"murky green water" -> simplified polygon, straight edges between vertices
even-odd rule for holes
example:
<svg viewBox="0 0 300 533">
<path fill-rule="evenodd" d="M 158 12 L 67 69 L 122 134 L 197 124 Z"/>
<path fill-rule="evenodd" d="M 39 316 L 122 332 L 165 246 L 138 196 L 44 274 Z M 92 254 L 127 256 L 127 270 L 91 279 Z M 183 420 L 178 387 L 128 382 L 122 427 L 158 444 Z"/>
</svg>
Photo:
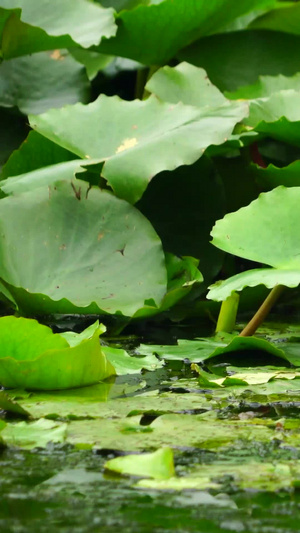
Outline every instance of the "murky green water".
<svg viewBox="0 0 300 533">
<path fill-rule="evenodd" d="M 27 428 L 34 422 L 26 422 L 20 433 L 17 419 L 6 418 L 7 426 L 2 434 L 10 446 L 0 452 L 0 531 L 5 533 L 46 532 L 128 532 L 146 533 L 150 532 L 203 533 L 226 532 L 289 533 L 300 532 L 300 378 L 271 380 L 267 383 L 211 389 L 201 386 L 198 377 L 181 361 L 173 361 L 157 371 L 118 377 L 115 381 L 81 389 L 51 393 L 26 393 L 18 391 L 9 393 L 31 416 L 32 421 L 41 419 L 55 425 L 55 431 L 59 430 L 60 442 L 50 443 L 44 448 L 34 447 L 44 435 L 43 431 L 36 433 L 32 442 L 28 438 Z M 152 451 L 162 446 L 171 446 L 175 453 L 176 481 L 141 486 L 140 479 L 109 474 L 104 468 L 106 460 L 125 453 Z M 182 482 L 187 483 L 187 490 L 173 490 Z"/>
</svg>

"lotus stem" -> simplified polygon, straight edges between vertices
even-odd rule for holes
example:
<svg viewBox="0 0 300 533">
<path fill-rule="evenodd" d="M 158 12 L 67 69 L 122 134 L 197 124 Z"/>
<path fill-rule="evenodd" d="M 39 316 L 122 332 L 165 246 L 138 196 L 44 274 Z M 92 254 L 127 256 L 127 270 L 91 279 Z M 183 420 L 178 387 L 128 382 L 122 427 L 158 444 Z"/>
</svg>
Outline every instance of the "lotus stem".
<svg viewBox="0 0 300 533">
<path fill-rule="evenodd" d="M 271 291 L 258 310 L 253 317 L 242 331 L 239 336 L 252 336 L 265 319 L 276 302 L 286 287 L 283 285 L 276 285 Z"/>
<path fill-rule="evenodd" d="M 229 297 L 224 301 L 222 303 L 218 318 L 216 329 L 216 333 L 221 331 L 224 332 L 229 333 L 234 329 L 236 321 L 236 317 L 238 309 L 239 301 L 239 295 L 237 292 L 233 292 L 230 297 Z"/>
</svg>

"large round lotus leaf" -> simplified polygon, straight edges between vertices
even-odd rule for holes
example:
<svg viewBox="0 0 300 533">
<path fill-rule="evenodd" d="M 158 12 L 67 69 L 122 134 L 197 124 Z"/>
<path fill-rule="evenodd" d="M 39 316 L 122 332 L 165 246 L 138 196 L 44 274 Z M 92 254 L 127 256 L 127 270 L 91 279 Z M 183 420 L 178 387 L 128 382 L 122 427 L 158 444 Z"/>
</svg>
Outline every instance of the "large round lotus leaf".
<svg viewBox="0 0 300 533">
<path fill-rule="evenodd" d="M 101 42 L 98 51 L 110 54 L 127 57 L 149 65 L 166 64 L 180 49 L 203 36 L 218 31 L 238 17 L 250 11 L 270 5 L 270 0 L 240 0 L 236 2 L 229 0 L 199 0 L 192 2 L 188 0 L 150 0 L 128 11 L 124 10 L 118 14 L 116 19 L 119 25 L 116 37 Z"/>
<path fill-rule="evenodd" d="M 131 205 L 108 192 L 93 188 L 88 191 L 88 185 L 78 180 L 72 188 L 70 183 L 60 182 L 49 188 L 41 188 L 16 196 L 8 197 L 0 201 L 0 278 L 9 289 L 19 306 L 29 314 L 60 313 L 80 312 L 94 312 L 121 313 L 130 317 L 150 299 L 154 305 L 159 305 L 166 291 L 167 278 L 164 256 L 160 240 L 147 219 Z"/>
<path fill-rule="evenodd" d="M 6 21 L 2 38 L 2 52 L 5 58 L 9 58 L 55 48 L 68 48 L 76 44 L 86 48 L 100 43 L 103 37 L 108 38 L 115 35 L 117 27 L 114 21 L 114 13 L 112 9 L 104 9 L 98 4 L 85 0 L 39 0 L 38 7 L 35 0 L 0 0 L 0 8 L 7 10 L 14 10 L 14 15 L 9 17 Z"/>
<path fill-rule="evenodd" d="M 279 187 L 270 192 L 262 194 L 248 206 L 243 208 L 236 212 L 228 214 L 222 219 L 218 221 L 212 231 L 213 239 L 212 243 L 219 248 L 234 255 L 269 265 L 274 269 L 260 269 L 244 272 L 212 286 L 208 297 L 217 300 L 224 300 L 235 290 L 240 290 L 246 286 L 252 286 L 263 284 L 270 288 L 278 284 L 294 287 L 300 283 L 300 242 L 299 238 L 300 218 L 299 204 L 300 200 L 300 187 L 287 188 Z"/>
<path fill-rule="evenodd" d="M 68 343 L 64 337 L 58 334 L 53 334 L 52 330 L 34 320 L 13 317 L 0 317 L 0 342 L 1 346 L 0 367 L 0 384 L 5 387 L 12 388 L 38 389 L 42 390 L 71 388 L 93 384 L 114 374 L 114 370 L 102 351 L 99 342 L 99 335 L 103 332 L 103 328 L 97 322 L 89 330 L 89 335 L 78 335 L 78 342 Z"/>
<path fill-rule="evenodd" d="M 53 109 L 41 115 L 30 117 L 31 126 L 41 134 L 83 159 L 98 159 L 104 161 L 102 174 L 118 196 L 134 203 L 141 197 L 152 177 L 163 170 L 172 170 L 184 164 L 191 164 L 199 159 L 208 146 L 222 144 L 231 133 L 236 123 L 243 119 L 248 113 L 248 104 L 231 101 L 219 107 L 191 107 L 181 103 L 173 104 L 161 102 L 156 97 L 151 97 L 145 101 L 123 101 L 118 98 L 101 95 L 96 101 L 88 105 L 77 104 L 59 109 Z"/>
</svg>

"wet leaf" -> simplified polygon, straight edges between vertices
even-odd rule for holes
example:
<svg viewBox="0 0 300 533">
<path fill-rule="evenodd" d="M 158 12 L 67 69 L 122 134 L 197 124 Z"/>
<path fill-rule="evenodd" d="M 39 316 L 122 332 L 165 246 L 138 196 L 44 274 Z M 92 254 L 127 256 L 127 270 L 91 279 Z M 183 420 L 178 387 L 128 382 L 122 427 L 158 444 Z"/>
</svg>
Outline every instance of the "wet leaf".
<svg viewBox="0 0 300 533">
<path fill-rule="evenodd" d="M 68 425 L 57 422 L 55 422 L 41 418 L 37 421 L 29 423 L 25 422 L 12 423 L 8 423 L 2 432 L 3 441 L 10 446 L 19 447 L 30 449 L 38 447 L 45 447 L 49 442 L 60 443 L 65 442 L 67 426 Z"/>
<path fill-rule="evenodd" d="M 152 453 L 136 455 L 132 454 L 110 460 L 105 463 L 105 468 L 124 475 L 131 475 L 145 477 L 149 477 L 155 479 L 170 479 L 175 473 L 173 455 L 172 449 L 165 447 L 158 450 Z"/>
</svg>

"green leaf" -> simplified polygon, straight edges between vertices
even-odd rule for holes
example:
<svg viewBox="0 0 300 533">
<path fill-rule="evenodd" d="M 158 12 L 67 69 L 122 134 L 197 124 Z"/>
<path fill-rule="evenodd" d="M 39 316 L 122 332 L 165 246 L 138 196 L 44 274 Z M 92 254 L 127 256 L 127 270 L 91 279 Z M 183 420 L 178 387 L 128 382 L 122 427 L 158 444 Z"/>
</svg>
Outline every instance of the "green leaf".
<svg viewBox="0 0 300 533">
<path fill-rule="evenodd" d="M 102 350 L 104 353 L 107 359 L 113 366 L 115 370 L 117 375 L 122 375 L 135 374 L 140 373 L 142 369 L 153 371 L 159 368 L 163 367 L 163 362 L 159 361 L 154 355 L 150 355 L 143 357 L 137 357 L 131 356 L 124 350 L 107 346 L 102 346 Z"/>
<path fill-rule="evenodd" d="M 261 30 L 247 30 L 210 36 L 200 40 L 178 54 L 178 58 L 182 61 L 187 61 L 192 64 L 205 69 L 211 82 L 223 91 L 235 91 L 242 86 L 255 83 L 260 75 L 276 76 L 280 74 L 291 76 L 299 71 L 300 36 Z"/>
<path fill-rule="evenodd" d="M 76 177 L 84 179 L 86 173 L 89 167 L 97 163 L 97 160 L 84 160 L 76 159 L 51 165 L 8 178 L 4 180 L 0 181 L 0 187 L 3 192 L 8 195 L 14 194 L 18 194 L 34 190 L 43 187 L 53 186 L 57 181 L 74 182 L 76 185 Z M 14 167 L 15 164 L 8 162 L 10 168 Z M 5 174 L 8 168 L 5 165 L 4 172 Z M 17 164 L 19 162 L 15 161 L 13 162 Z M 97 178 L 99 182 L 100 175 Z"/>
<path fill-rule="evenodd" d="M 250 28 L 259 28 L 270 30 L 279 31 L 300 35 L 300 5 L 297 3 L 290 3 L 286 6 L 283 4 L 278 3 L 277 9 L 272 10 L 263 15 L 255 20 L 251 23 Z"/>
<path fill-rule="evenodd" d="M 183 164 L 191 164 L 200 158 L 206 148 L 212 144 L 222 144 L 232 131 L 235 124 L 247 114 L 247 104 L 236 102 L 230 102 L 217 108 L 204 107 L 200 109 L 180 104 L 171 105 L 152 97 L 145 101 L 124 102 L 117 97 L 110 98 L 102 95 L 94 102 L 85 106 L 78 104 L 57 110 L 52 110 L 42 115 L 30 117 L 31 126 L 41 134 L 83 159 L 98 159 L 104 161 L 102 174 L 117 195 L 133 203 L 141 197 L 152 177 L 163 170 L 171 170 Z"/>
<path fill-rule="evenodd" d="M 229 387 L 239 385 L 244 386 L 262 384 L 266 383 L 272 380 L 281 379 L 293 380 L 300 377 L 300 372 L 282 368 L 284 369 L 273 367 L 265 367 L 261 368 L 257 367 L 253 368 L 247 368 L 227 367 L 226 372 L 227 370 L 228 375 L 224 377 L 216 376 L 203 371 L 203 370 L 196 365 L 194 365 L 194 371 L 196 366 L 196 370 L 199 375 L 199 383 L 203 386 Z"/>
<path fill-rule="evenodd" d="M 300 92 L 292 90 L 285 90 L 280 92 L 272 94 L 269 98 L 258 99 L 251 102 L 250 106 L 249 117 L 244 120 L 245 125 L 255 128 L 256 131 L 284 142 L 298 146 L 300 146 L 300 136 L 299 132 L 300 114 Z"/>
<path fill-rule="evenodd" d="M 201 338 L 194 340 L 177 340 L 178 345 L 171 346 L 147 345 L 141 344 L 138 349 L 139 353 L 146 355 L 152 354 L 156 354 L 167 360 L 182 360 L 187 359 L 191 362 L 201 362 L 224 354 L 237 352 L 258 350 L 280 358 L 287 359 L 285 352 L 274 345 L 263 339 L 252 337 L 241 337 L 219 332 L 215 337 L 207 338 Z"/>
<path fill-rule="evenodd" d="M 245 13 L 274 3 L 267 0 L 241 0 L 237 3 L 230 0 L 212 0 L 208 3 L 204 0 L 199 0 L 191 4 L 190 0 L 152 0 L 149 5 L 139 5 L 128 11 L 124 10 L 117 15 L 118 31 L 116 37 L 103 41 L 97 49 L 101 52 L 130 58 L 149 65 L 157 65 L 167 63 L 179 50 L 202 36 L 219 31 L 223 27 Z"/>
<path fill-rule="evenodd" d="M 110 460 L 105 463 L 105 468 L 124 475 L 131 475 L 145 477 L 149 477 L 155 479 L 168 479 L 175 475 L 173 452 L 171 448 L 165 447 L 154 451 L 156 452 L 137 455 L 132 454 L 121 457 L 118 457 Z"/>
<path fill-rule="evenodd" d="M 270 265 L 274 269 L 256 269 L 238 274 L 227 280 L 218 283 L 210 287 L 208 297 L 219 301 L 224 300 L 235 290 L 239 291 L 246 286 L 252 286 L 263 284 L 270 288 L 278 284 L 294 287 L 300 283 L 300 252 L 298 234 L 298 229 L 300 225 L 300 216 L 298 207 L 300 199 L 300 189 L 296 187 L 287 188 L 279 187 L 270 192 L 262 194 L 248 206 L 226 216 L 221 220 L 217 222 L 212 232 L 213 239 L 212 243 L 219 248 L 229 253 L 254 261 Z"/>
<path fill-rule="evenodd" d="M 4 108 L 0 108 L 0 144 L 1 148 L 0 157 L 0 166 L 2 166 L 7 160 L 13 151 L 17 149 L 21 142 L 23 142 L 28 134 L 28 128 L 25 117 L 19 115 L 9 110 Z"/>
<path fill-rule="evenodd" d="M 168 279 L 167 291 L 159 307 L 155 307 L 152 302 L 148 301 L 146 305 L 135 313 L 134 318 L 140 318 L 153 316 L 161 312 L 169 310 L 172 307 L 179 301 L 190 293 L 194 286 L 198 285 L 203 281 L 203 277 L 201 273 L 198 269 L 198 260 L 192 257 L 178 257 L 170 253 L 166 253 L 165 256 Z"/>
<path fill-rule="evenodd" d="M 93 188 L 88 192 L 88 186 L 82 181 L 75 184 L 76 193 L 69 183 L 61 182 L 50 188 L 39 188 L 31 192 L 5 198 L 0 203 L 0 215 L 1 223 L 0 246 L 2 261 L 0 269 L 0 277 L 23 311 L 34 316 L 52 313 L 116 313 L 131 316 L 149 300 L 155 305 L 159 305 L 166 291 L 167 280 L 165 262 L 160 240 L 147 220 L 131 205 L 106 191 Z"/>
<path fill-rule="evenodd" d="M 30 56 L 26 56 L 5 61 L 0 65 L 0 105 L 3 107 L 17 107 L 25 114 L 33 113 L 38 114 L 46 111 L 50 108 L 57 107 L 61 107 L 67 104 L 73 104 L 80 101 L 86 104 L 89 100 L 89 84 L 83 68 L 71 57 L 62 52 L 54 51 L 53 53 L 43 52 Z"/>
<path fill-rule="evenodd" d="M 263 98 L 271 96 L 273 93 L 277 93 L 286 90 L 291 90 L 300 91 L 300 73 L 297 73 L 293 76 L 289 77 L 281 75 L 275 76 L 259 76 L 259 79 L 253 84 L 241 87 L 237 91 L 233 92 L 227 92 L 225 93 L 228 98 L 235 99 L 252 99 Z"/>
<path fill-rule="evenodd" d="M 0 7 L 13 13 L 5 23 L 2 39 L 2 52 L 5 58 L 11 58 L 20 55 L 25 55 L 44 50 L 50 50 L 56 48 L 68 48 L 77 44 L 85 48 L 99 44 L 103 37 L 109 38 L 115 34 L 117 29 L 114 20 L 114 13 L 112 9 L 103 9 L 100 5 L 84 0 L 53 0 L 50 5 L 47 0 L 41 0 L 37 10 L 35 0 L 0 0 Z M 18 40 L 14 37 L 18 33 Z"/>
<path fill-rule="evenodd" d="M 85 66 L 87 75 L 89 80 L 93 80 L 97 76 L 98 72 L 104 69 L 112 62 L 113 58 L 107 55 L 100 54 L 92 51 L 78 48 L 74 48 L 70 50 L 73 57 L 80 63 Z"/>
<path fill-rule="evenodd" d="M 103 332 L 103 328 L 96 322 L 86 333 L 80 334 L 76 340 L 69 343 L 62 335 L 54 334 L 50 328 L 39 324 L 34 320 L 11 317 L 0 317 L 0 338 L 2 349 L 0 361 L 0 382 L 3 387 L 47 390 L 79 387 L 95 383 L 112 375 L 114 370 L 110 363 L 106 360 L 99 343 L 99 335 Z"/>
<path fill-rule="evenodd" d="M 14 151 L 10 156 L 8 160 L 2 169 L 1 178 L 6 178 L 12 176 L 17 176 L 21 174 L 30 173 L 28 172 L 59 163 L 74 160 L 74 154 L 53 143 L 41 135 L 34 131 L 30 131 L 26 139 L 19 148 Z"/>
<path fill-rule="evenodd" d="M 256 178 L 257 182 L 265 188 L 270 189 L 276 188 L 277 186 L 282 185 L 286 187 L 293 187 L 300 186 L 300 161 L 298 160 L 285 167 L 279 168 L 271 164 L 266 168 L 262 168 L 257 166 L 252 165 L 252 172 Z"/>
<path fill-rule="evenodd" d="M 184 62 L 173 68 L 166 66 L 158 70 L 150 79 L 146 85 L 146 89 L 154 94 L 162 100 L 172 103 L 176 103 L 181 102 L 187 105 L 191 105 L 197 107 L 209 106 L 213 107 L 217 107 L 227 102 L 227 100 L 224 96 L 210 81 L 205 71 L 188 63 Z"/>
<path fill-rule="evenodd" d="M 54 422 L 42 418 L 32 423 L 22 422 L 11 424 L 7 424 L 2 433 L 2 437 L 7 445 L 21 447 L 26 449 L 30 449 L 38 447 L 45 447 L 48 442 L 61 443 L 65 442 L 66 436 L 67 424 L 63 424 L 58 422 Z"/>
<path fill-rule="evenodd" d="M 0 410 L 3 411 L 7 412 L 14 415 L 21 416 L 26 418 L 30 416 L 30 413 L 24 409 L 16 402 L 9 398 L 5 392 L 4 391 L 0 391 Z M 1 430 L 1 424 L 0 426 L 0 432 Z"/>
</svg>

